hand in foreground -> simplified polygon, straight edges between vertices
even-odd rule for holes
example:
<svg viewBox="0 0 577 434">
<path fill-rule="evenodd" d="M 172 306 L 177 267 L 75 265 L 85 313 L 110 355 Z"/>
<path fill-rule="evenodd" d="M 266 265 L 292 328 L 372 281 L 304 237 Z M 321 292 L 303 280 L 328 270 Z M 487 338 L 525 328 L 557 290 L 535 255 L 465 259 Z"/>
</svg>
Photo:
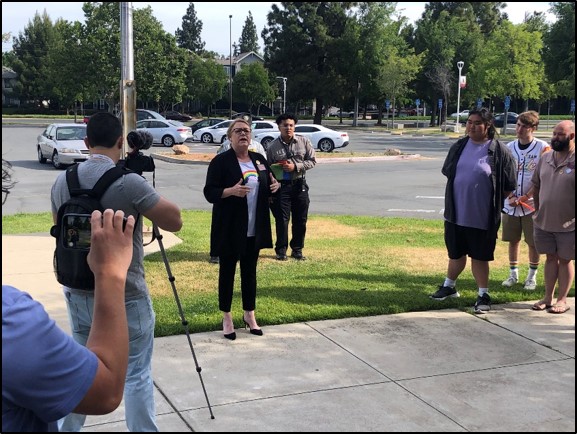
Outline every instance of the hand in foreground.
<svg viewBox="0 0 577 434">
<path fill-rule="evenodd" d="M 97 210 L 93 211 L 91 218 L 91 247 L 87 259 L 89 266 L 95 275 L 100 274 L 106 276 L 119 276 L 125 278 L 127 271 L 132 259 L 133 253 L 133 233 L 135 224 L 135 220 L 133 216 L 129 216 L 126 221 L 126 226 L 123 231 L 124 213 L 122 210 L 114 211 L 111 209 L 107 209 L 102 213 Z"/>
<path fill-rule="evenodd" d="M 271 193 L 276 193 L 280 187 L 280 184 L 271 172 L 269 175 L 271 180 L 270 189 Z"/>
</svg>

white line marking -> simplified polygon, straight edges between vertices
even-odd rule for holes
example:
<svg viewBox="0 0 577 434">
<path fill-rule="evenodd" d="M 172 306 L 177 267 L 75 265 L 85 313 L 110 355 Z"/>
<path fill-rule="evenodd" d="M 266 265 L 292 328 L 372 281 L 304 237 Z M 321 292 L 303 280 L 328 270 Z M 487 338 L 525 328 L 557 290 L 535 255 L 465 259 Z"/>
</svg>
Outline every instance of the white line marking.
<svg viewBox="0 0 577 434">
<path fill-rule="evenodd" d="M 425 199 L 444 199 L 444 196 L 415 196 L 416 198 Z"/>
<path fill-rule="evenodd" d="M 436 210 L 416 209 L 389 209 L 386 211 L 391 212 L 408 212 L 427 213 L 435 213 L 438 211 Z"/>
</svg>

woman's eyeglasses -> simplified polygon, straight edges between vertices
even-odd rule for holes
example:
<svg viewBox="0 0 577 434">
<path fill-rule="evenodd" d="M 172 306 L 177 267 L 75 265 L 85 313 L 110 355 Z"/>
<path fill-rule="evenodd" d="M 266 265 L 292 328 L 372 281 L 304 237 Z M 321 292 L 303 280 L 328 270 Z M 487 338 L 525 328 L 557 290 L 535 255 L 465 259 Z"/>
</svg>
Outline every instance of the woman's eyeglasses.
<svg viewBox="0 0 577 434">
<path fill-rule="evenodd" d="M 252 132 L 251 131 L 250 129 L 242 128 L 237 128 L 232 130 L 232 132 L 236 134 L 244 134 L 248 135 Z"/>
</svg>

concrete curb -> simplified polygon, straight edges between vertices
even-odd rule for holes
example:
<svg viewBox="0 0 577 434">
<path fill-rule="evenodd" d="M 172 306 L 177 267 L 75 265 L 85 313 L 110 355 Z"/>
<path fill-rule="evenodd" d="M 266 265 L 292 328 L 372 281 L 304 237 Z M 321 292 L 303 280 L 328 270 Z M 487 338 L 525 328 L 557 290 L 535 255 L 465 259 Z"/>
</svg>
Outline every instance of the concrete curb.
<svg viewBox="0 0 577 434">
<path fill-rule="evenodd" d="M 418 159 L 422 158 L 420 154 L 409 154 L 407 155 L 384 156 L 364 157 L 335 157 L 321 158 L 317 159 L 317 164 L 334 163 L 347 163 L 371 161 L 384 161 L 397 160 Z M 183 160 L 167 155 L 154 153 L 150 155 L 155 159 L 172 163 L 181 164 L 204 165 L 209 165 L 208 161 Z"/>
</svg>

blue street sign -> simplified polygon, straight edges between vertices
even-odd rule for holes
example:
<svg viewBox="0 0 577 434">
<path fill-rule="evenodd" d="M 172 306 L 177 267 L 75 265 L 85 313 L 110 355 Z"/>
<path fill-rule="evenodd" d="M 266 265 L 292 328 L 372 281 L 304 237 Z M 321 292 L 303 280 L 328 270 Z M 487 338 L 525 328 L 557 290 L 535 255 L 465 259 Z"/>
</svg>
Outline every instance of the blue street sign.
<svg viewBox="0 0 577 434">
<path fill-rule="evenodd" d="M 388 111 L 390 107 L 390 100 L 387 99 L 385 102 L 385 106 Z"/>
<path fill-rule="evenodd" d="M 443 105 L 443 99 L 438 99 L 438 108 L 441 109 Z"/>
<path fill-rule="evenodd" d="M 508 110 L 510 106 L 510 96 L 505 96 L 504 105 L 506 110 Z"/>
<path fill-rule="evenodd" d="M 417 98 L 415 101 L 415 105 L 418 107 L 419 107 L 421 102 L 420 99 Z"/>
<path fill-rule="evenodd" d="M 483 99 L 482 98 L 478 98 L 477 101 L 477 109 L 480 109 L 481 108 L 483 103 Z"/>
<path fill-rule="evenodd" d="M 571 102 L 570 108 L 570 112 L 573 113 L 575 112 L 575 99 L 572 99 Z"/>
</svg>

